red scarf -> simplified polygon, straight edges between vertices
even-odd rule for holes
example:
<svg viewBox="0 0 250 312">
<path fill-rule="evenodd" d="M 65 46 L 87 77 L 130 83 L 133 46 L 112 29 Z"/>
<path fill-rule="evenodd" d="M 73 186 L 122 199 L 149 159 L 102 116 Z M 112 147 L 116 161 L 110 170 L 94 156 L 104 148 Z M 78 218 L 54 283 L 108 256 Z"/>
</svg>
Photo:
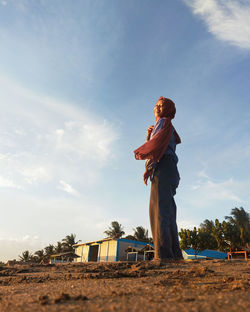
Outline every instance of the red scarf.
<svg viewBox="0 0 250 312">
<path fill-rule="evenodd" d="M 138 148 L 134 151 L 135 157 L 137 160 L 152 159 L 158 163 L 166 151 L 170 141 L 172 134 L 173 130 L 173 126 L 171 120 L 175 115 L 175 104 L 169 99 L 161 97 L 158 101 L 161 100 L 167 104 L 166 118 L 164 116 L 164 124 L 162 129 L 151 139 Z M 174 134 L 177 144 L 181 143 L 181 140 L 178 134 L 174 128 Z"/>
</svg>

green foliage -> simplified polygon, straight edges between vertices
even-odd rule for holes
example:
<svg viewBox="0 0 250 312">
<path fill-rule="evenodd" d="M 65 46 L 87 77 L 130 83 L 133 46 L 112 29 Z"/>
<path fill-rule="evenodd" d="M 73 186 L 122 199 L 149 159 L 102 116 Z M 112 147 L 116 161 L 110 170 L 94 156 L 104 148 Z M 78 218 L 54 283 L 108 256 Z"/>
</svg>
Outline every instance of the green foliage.
<svg viewBox="0 0 250 312">
<path fill-rule="evenodd" d="M 104 231 L 104 235 L 105 233 L 109 239 L 110 238 L 118 239 L 124 235 L 126 233 L 123 230 L 123 226 L 116 221 L 112 221 L 111 224 L 111 226 L 107 229 L 109 230 Z"/>
<path fill-rule="evenodd" d="M 151 243 L 153 243 L 153 239 L 150 237 L 148 237 L 148 230 L 141 226 L 139 226 L 134 229 L 133 228 L 134 234 L 135 235 L 127 235 L 125 238 L 125 239 L 141 241 Z"/>
<path fill-rule="evenodd" d="M 133 235 L 135 239 L 135 240 L 147 242 L 149 241 L 148 234 L 148 229 L 147 231 L 144 227 L 140 226 L 137 226 L 134 230 L 133 228 L 134 234 L 135 235 Z"/>
<path fill-rule="evenodd" d="M 28 250 L 25 251 L 21 253 L 23 254 L 19 255 L 19 257 L 20 261 L 25 262 L 31 262 L 33 256 L 32 255 Z"/>
<path fill-rule="evenodd" d="M 55 251 L 55 253 L 61 253 L 65 250 L 64 249 L 63 243 L 58 241 L 56 246 L 54 247 Z"/>
<path fill-rule="evenodd" d="M 76 241 L 76 235 L 74 234 L 70 234 L 63 238 L 61 242 L 57 242 L 57 245 L 55 246 L 52 244 L 50 244 L 43 249 L 39 250 L 36 251 L 33 256 L 28 250 L 27 250 L 22 253 L 19 257 L 20 260 L 26 262 L 40 263 L 44 261 L 48 262 L 50 258 L 50 256 L 56 253 L 60 253 L 69 251 L 73 251 L 73 245 L 78 243 L 80 241 Z"/>
<path fill-rule="evenodd" d="M 54 246 L 51 244 L 50 244 L 44 248 L 45 254 L 47 256 L 53 255 L 55 252 Z"/>
<path fill-rule="evenodd" d="M 234 229 L 234 233 L 235 237 L 234 242 L 235 248 L 239 248 L 243 246 L 245 246 L 250 243 L 250 217 L 249 213 L 246 212 L 243 207 L 238 208 L 236 207 L 231 210 L 231 216 L 225 216 L 225 218 Z"/>
<path fill-rule="evenodd" d="M 224 220 L 222 223 L 217 219 L 214 221 L 206 219 L 201 223 L 200 228 L 191 230 L 182 229 L 179 233 L 180 239 L 180 245 L 181 249 L 188 249 L 191 247 L 198 252 L 205 249 L 212 249 L 216 250 L 225 251 L 229 249 L 241 249 L 247 246 L 250 242 L 250 227 L 249 214 L 242 207 L 232 209 L 231 216 L 226 216 L 225 219 L 229 221 Z"/>
<path fill-rule="evenodd" d="M 19 257 L 21 261 L 37 263 L 48 263 L 51 255 L 66 252 L 74 251 L 73 245 L 74 245 L 80 242 L 76 239 L 76 235 L 71 233 L 71 234 L 66 236 L 60 241 L 58 241 L 56 245 L 50 244 L 43 249 L 36 251 L 33 255 L 27 250 L 22 253 Z M 149 243 L 153 243 L 153 239 L 148 237 L 148 230 L 144 229 L 141 225 L 132 230 L 134 230 L 134 235 L 130 235 L 126 236 L 126 239 L 144 241 Z M 108 229 L 104 233 L 108 236 L 106 237 L 111 237 L 117 239 L 125 235 L 123 228 L 123 226 L 116 221 L 113 221 Z"/>
<path fill-rule="evenodd" d="M 206 249 L 217 249 L 217 242 L 215 237 L 213 234 L 213 230 L 215 226 L 215 223 L 211 220 L 209 220 L 205 219 L 203 223 L 201 223 L 199 230 L 203 238 L 202 239 L 203 243 L 204 241 L 204 246 L 203 250 Z"/>
<path fill-rule="evenodd" d="M 204 223 L 201 223 L 200 227 L 205 231 L 211 234 L 214 227 L 214 222 L 211 220 L 206 219 L 202 222 Z"/>
<path fill-rule="evenodd" d="M 181 239 L 180 244 L 181 249 L 188 249 L 192 247 L 195 251 L 196 256 L 200 250 L 201 251 L 207 248 L 208 247 L 206 247 L 208 243 L 210 238 L 210 234 L 200 229 L 197 230 L 195 226 L 193 230 L 185 229 L 181 229 L 179 235 Z"/>
<path fill-rule="evenodd" d="M 181 229 L 179 233 L 180 239 L 180 245 L 181 249 L 189 249 L 191 246 L 197 253 L 205 249 L 211 249 L 225 251 L 228 249 L 241 249 L 247 246 L 249 247 L 250 241 L 250 218 L 249 213 L 245 211 L 243 207 L 238 208 L 236 207 L 231 210 L 230 216 L 225 216 L 225 220 L 221 222 L 217 219 L 214 221 L 205 219 L 198 229 L 194 226 L 193 230 L 185 229 Z M 75 233 L 68 235 L 55 245 L 50 244 L 43 249 L 36 251 L 33 256 L 27 249 L 19 257 L 20 260 L 26 262 L 35 262 L 39 263 L 43 261 L 48 261 L 52 254 L 70 251 L 74 250 L 73 245 L 78 243 Z M 124 238 L 128 239 L 142 241 L 153 243 L 153 239 L 148 237 L 148 230 L 140 226 L 133 229 L 135 235 L 129 235 Z M 117 239 L 121 237 L 125 234 L 123 226 L 116 221 L 112 221 L 109 229 L 103 232 L 109 237 Z"/>
<path fill-rule="evenodd" d="M 217 249 L 221 251 L 223 251 L 229 247 L 229 246 L 226 241 L 225 238 L 222 225 L 217 218 L 215 221 L 214 228 L 212 230 L 212 234 L 215 239 L 217 243 Z"/>
<path fill-rule="evenodd" d="M 60 252 L 65 252 L 74 251 L 73 245 L 77 244 L 80 241 L 76 241 L 76 235 L 72 233 L 73 234 L 67 235 L 63 240 L 62 238 L 62 243 L 61 248 L 62 246 L 62 251 Z M 57 251 L 58 249 L 59 248 L 60 248 L 58 244 L 57 245 Z"/>
<path fill-rule="evenodd" d="M 45 258 L 45 253 L 43 249 L 41 250 L 39 250 L 34 253 L 34 257 L 33 258 L 34 262 L 38 263 L 42 262 Z"/>
<path fill-rule="evenodd" d="M 136 240 L 134 236 L 132 235 L 128 235 L 124 238 L 126 239 L 131 240 Z"/>
</svg>

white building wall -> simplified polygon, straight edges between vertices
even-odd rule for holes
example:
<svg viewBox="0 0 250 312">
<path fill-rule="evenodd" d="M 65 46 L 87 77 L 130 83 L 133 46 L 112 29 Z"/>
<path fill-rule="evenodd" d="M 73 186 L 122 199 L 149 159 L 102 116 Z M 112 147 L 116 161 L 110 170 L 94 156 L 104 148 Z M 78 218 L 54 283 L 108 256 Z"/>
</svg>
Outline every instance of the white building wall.
<svg viewBox="0 0 250 312">
<path fill-rule="evenodd" d="M 117 244 L 117 241 L 115 240 L 111 240 L 113 241 L 108 241 L 108 250 L 107 255 L 108 253 L 107 261 L 116 261 Z"/>
<path fill-rule="evenodd" d="M 80 245 L 82 246 L 77 246 L 75 250 L 75 253 L 80 257 L 75 259 L 76 262 L 88 262 L 88 256 L 89 250 L 89 246 L 85 245 Z"/>
<path fill-rule="evenodd" d="M 109 241 L 106 241 L 101 243 L 99 249 L 100 247 L 99 256 L 99 261 L 101 262 L 105 262 L 107 257 L 107 255 L 108 245 Z"/>
</svg>

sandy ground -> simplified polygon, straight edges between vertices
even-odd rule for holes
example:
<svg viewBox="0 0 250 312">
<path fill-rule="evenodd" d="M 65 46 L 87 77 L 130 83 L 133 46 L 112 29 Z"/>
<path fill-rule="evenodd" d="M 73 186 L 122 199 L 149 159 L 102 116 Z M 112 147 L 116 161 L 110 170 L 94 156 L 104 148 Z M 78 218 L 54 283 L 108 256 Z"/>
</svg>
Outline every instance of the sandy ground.
<svg viewBox="0 0 250 312">
<path fill-rule="evenodd" d="M 49 265 L 17 265 L 0 268 L 0 312 L 37 311 L 150 311 L 236 311 L 250 311 L 250 262 L 242 260 L 229 261 L 225 260 L 196 260 L 179 263 L 165 263 L 141 262 L 135 263 L 120 262 L 114 263 L 84 263 Z"/>
</svg>

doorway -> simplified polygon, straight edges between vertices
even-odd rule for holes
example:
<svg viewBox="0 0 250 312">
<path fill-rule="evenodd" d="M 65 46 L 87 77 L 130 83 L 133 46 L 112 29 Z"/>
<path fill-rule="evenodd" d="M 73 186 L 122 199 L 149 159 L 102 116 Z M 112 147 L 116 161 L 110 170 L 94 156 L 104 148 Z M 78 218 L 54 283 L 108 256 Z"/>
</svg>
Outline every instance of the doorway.
<svg viewBox="0 0 250 312">
<path fill-rule="evenodd" d="M 89 251 L 89 261 L 95 261 L 96 263 L 98 256 L 99 245 L 92 245 L 94 246 L 90 246 Z"/>
</svg>

